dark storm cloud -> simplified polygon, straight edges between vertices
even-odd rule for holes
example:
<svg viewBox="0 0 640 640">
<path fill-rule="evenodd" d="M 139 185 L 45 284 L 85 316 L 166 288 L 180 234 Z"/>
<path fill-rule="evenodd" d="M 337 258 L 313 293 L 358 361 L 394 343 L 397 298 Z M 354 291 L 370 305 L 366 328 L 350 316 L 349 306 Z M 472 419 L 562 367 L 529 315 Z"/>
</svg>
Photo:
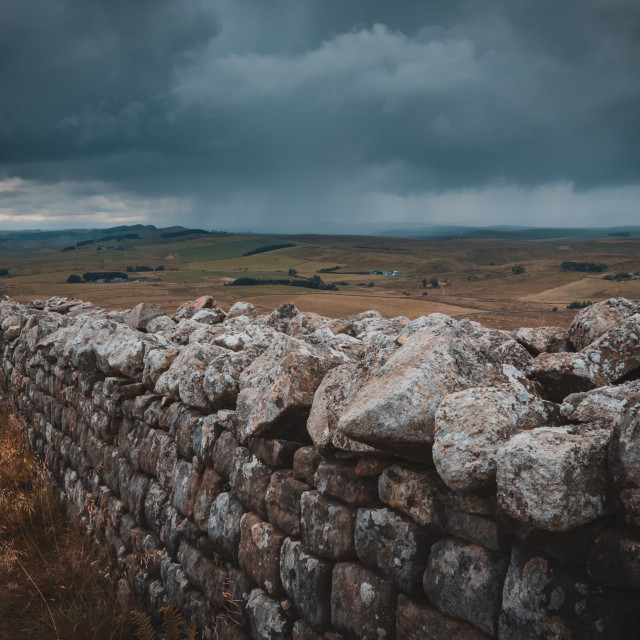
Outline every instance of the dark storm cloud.
<svg viewBox="0 0 640 640">
<path fill-rule="evenodd" d="M 640 199 L 640 11 L 636 0 L 433 2 L 373 0 L 139 0 L 135 2 L 96 0 L 0 0 L 0 179 L 0 225 L 5 220 L 96 220 L 141 218 L 168 224 L 173 216 L 214 227 L 310 225 L 315 216 L 329 223 L 353 216 L 354 220 L 436 221 L 455 210 L 458 221 L 530 223 L 593 224 L 604 208 L 621 223 L 633 222 Z M 561 203 L 567 220 L 541 213 Z"/>
</svg>

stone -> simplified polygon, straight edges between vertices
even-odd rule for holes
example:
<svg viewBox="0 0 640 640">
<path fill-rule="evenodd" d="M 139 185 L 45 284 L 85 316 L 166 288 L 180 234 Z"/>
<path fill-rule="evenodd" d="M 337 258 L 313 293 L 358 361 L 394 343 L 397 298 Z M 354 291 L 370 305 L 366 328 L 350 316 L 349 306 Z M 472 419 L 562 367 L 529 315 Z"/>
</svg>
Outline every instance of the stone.
<svg viewBox="0 0 640 640">
<path fill-rule="evenodd" d="M 313 446 L 300 447 L 294 454 L 293 463 L 293 474 L 295 478 L 304 482 L 315 487 L 315 474 L 319 465 L 324 458 Z"/>
<path fill-rule="evenodd" d="M 599 537 L 591 549 L 588 561 L 588 573 L 595 582 L 613 587 L 635 589 L 640 591 L 640 537 L 636 532 L 618 525 L 604 531 Z"/>
<path fill-rule="evenodd" d="M 250 593 L 245 610 L 249 620 L 252 640 L 290 640 L 291 636 L 291 623 L 281 607 L 278 601 L 268 597 L 262 589 L 256 588 Z"/>
<path fill-rule="evenodd" d="M 602 638 L 622 640 L 636 637 L 640 618 L 637 593 L 614 589 L 608 589 L 590 583 L 582 574 L 569 571 L 542 554 L 537 553 L 523 545 L 514 545 L 504 586 L 502 610 L 499 623 L 499 639 L 504 640 L 536 640 L 540 638 L 558 638 L 569 640 L 573 638 L 597 639 Z"/>
<path fill-rule="evenodd" d="M 242 518 L 246 511 L 243 505 L 229 492 L 219 493 L 215 499 L 211 508 L 207 529 L 208 537 L 217 552 L 229 560 L 237 562 L 237 551 L 240 541 L 240 526 Z"/>
<path fill-rule="evenodd" d="M 522 345 L 534 356 L 544 352 L 556 353 L 573 351 L 574 349 L 567 330 L 556 326 L 545 326 L 534 328 L 521 328 L 516 333 L 516 340 Z"/>
<path fill-rule="evenodd" d="M 258 316 L 255 306 L 248 302 L 244 302 L 240 301 L 233 304 L 228 313 L 226 319 L 227 321 L 238 317 L 244 316 L 250 319 L 253 319 Z"/>
<path fill-rule="evenodd" d="M 193 519 L 196 526 L 203 532 L 207 532 L 211 508 L 214 500 L 221 492 L 224 486 L 224 480 L 211 468 L 206 468 L 202 476 L 201 483 L 195 498 L 193 509 Z"/>
<path fill-rule="evenodd" d="M 224 594 L 228 575 L 227 569 L 212 561 L 196 548 L 183 540 L 178 549 L 177 558 L 184 573 L 192 584 L 200 588 L 211 604 L 220 609 L 224 608 L 226 601 Z"/>
<path fill-rule="evenodd" d="M 296 537 L 300 535 L 301 506 L 301 497 L 304 492 L 310 490 L 309 485 L 294 478 L 291 470 L 278 470 L 273 473 L 265 498 L 266 508 L 269 521 L 285 533 Z"/>
<path fill-rule="evenodd" d="M 380 500 L 389 506 L 407 515 L 423 527 L 439 525 L 443 519 L 443 509 L 436 499 L 434 488 L 440 481 L 435 471 L 404 464 L 387 467 L 380 477 L 378 484 Z"/>
<path fill-rule="evenodd" d="M 247 513 L 241 518 L 240 529 L 240 540 L 238 552 L 238 560 L 240 568 L 252 578 L 256 584 L 270 596 L 275 597 L 282 594 L 282 583 L 280 577 L 280 550 L 286 536 L 274 528 L 272 524 L 264 521 L 253 513 Z"/>
<path fill-rule="evenodd" d="M 326 631 L 331 625 L 331 591 L 333 563 L 316 557 L 306 552 L 300 541 L 288 538 L 283 542 L 280 560 L 280 570 L 283 587 L 299 613 L 316 631 Z"/>
<path fill-rule="evenodd" d="M 246 449 L 243 447 L 239 447 L 234 450 L 233 457 L 233 469 L 229 477 L 229 485 L 234 496 L 244 504 L 246 508 L 256 513 L 263 519 L 267 520 L 267 513 L 265 499 L 273 470 L 265 465 Z"/>
<path fill-rule="evenodd" d="M 540 383 L 544 389 L 546 397 L 555 402 L 562 402 L 566 396 L 577 393 L 584 392 L 599 386 L 596 382 L 596 376 L 598 368 L 597 363 L 591 361 L 587 354 L 582 352 L 570 353 L 542 353 L 532 362 L 528 369 L 529 376 Z"/>
<path fill-rule="evenodd" d="M 202 309 L 194 314 L 191 319 L 195 322 L 197 322 L 208 325 L 215 325 L 223 322 L 226 317 L 226 313 L 221 309 L 217 307 L 210 309 Z"/>
<path fill-rule="evenodd" d="M 621 298 L 613 298 L 606 301 L 593 304 L 578 312 L 570 326 L 568 332 L 570 339 L 577 350 L 582 350 L 613 328 L 617 326 L 628 317 L 640 312 L 640 304 Z"/>
<path fill-rule="evenodd" d="M 334 628 L 361 640 L 376 640 L 380 638 L 391 640 L 396 638 L 395 628 L 396 594 L 389 584 L 375 573 L 355 563 L 338 562 L 335 566 L 332 573 L 331 612 L 331 621 Z"/>
<path fill-rule="evenodd" d="M 324 636 L 319 634 L 315 632 L 312 628 L 306 621 L 302 620 L 298 620 L 293 624 L 292 635 L 292 640 L 324 640 Z"/>
<path fill-rule="evenodd" d="M 436 410 L 444 395 L 480 384 L 490 386 L 498 382 L 504 382 L 519 374 L 514 367 L 503 371 L 502 364 L 493 359 L 492 349 L 481 345 L 474 334 L 463 324 L 439 314 L 433 314 L 423 321 L 425 325 L 406 335 L 401 347 L 391 355 L 377 374 L 366 373 L 367 379 L 338 421 L 338 431 L 353 440 L 422 462 L 428 460 L 432 444 Z"/>
<path fill-rule="evenodd" d="M 560 408 L 561 415 L 568 422 L 608 422 L 612 423 L 625 411 L 627 407 L 640 401 L 640 380 L 634 380 L 619 385 L 602 387 L 586 392 L 572 394 L 563 399 L 563 403 Z"/>
<path fill-rule="evenodd" d="M 128 317 L 127 324 L 133 329 L 142 331 L 146 331 L 150 321 L 161 316 L 165 316 L 165 310 L 160 304 L 146 303 L 138 303 L 131 311 Z"/>
<path fill-rule="evenodd" d="M 176 464 L 173 486 L 173 498 L 172 502 L 175 508 L 183 515 L 187 517 L 192 517 L 194 505 L 201 483 L 201 475 L 195 471 L 193 465 L 187 461 L 181 460 Z"/>
<path fill-rule="evenodd" d="M 167 332 L 171 331 L 175 328 L 176 324 L 169 316 L 163 315 L 152 319 L 147 323 L 146 328 L 147 333 L 152 333 Z"/>
<path fill-rule="evenodd" d="M 415 602 L 404 595 L 400 594 L 398 598 L 398 604 L 396 620 L 397 638 L 404 640 L 488 640 L 489 637 L 468 623 L 444 615 L 427 604 Z"/>
<path fill-rule="evenodd" d="M 323 558 L 338 560 L 348 560 L 356 557 L 354 538 L 355 526 L 357 511 L 355 507 L 350 507 L 334 501 L 329 500 L 316 491 L 309 491 L 302 494 L 301 499 L 301 531 L 302 539 L 305 549 L 314 554 Z"/>
<path fill-rule="evenodd" d="M 364 506 L 375 505 L 378 501 L 377 479 L 373 477 L 363 477 L 357 475 L 355 465 L 347 462 L 332 460 L 322 460 L 318 466 L 315 476 L 315 485 L 320 493 L 338 499 L 344 503 L 356 506 Z"/>
<path fill-rule="evenodd" d="M 610 473 L 612 478 L 612 483 L 616 494 L 620 494 L 626 489 L 634 490 L 640 488 L 640 403 L 628 407 L 619 415 L 614 424 L 612 432 L 608 457 Z"/>
<path fill-rule="evenodd" d="M 380 571 L 395 589 L 407 594 L 419 594 L 422 586 L 422 580 L 431 546 L 441 535 L 434 527 L 430 531 L 419 526 L 409 519 L 387 508 L 375 509 L 358 509 L 358 510 L 354 536 L 356 552 L 361 563 L 367 568 Z"/>
<path fill-rule="evenodd" d="M 483 546 L 494 551 L 504 551 L 508 549 L 508 540 L 505 532 L 498 523 L 492 518 L 477 514 L 469 513 L 445 506 L 445 513 L 443 529 L 446 533 Z"/>
<path fill-rule="evenodd" d="M 240 375 L 240 391 L 237 401 L 237 410 L 242 422 L 240 441 L 251 436 L 275 436 L 286 437 L 288 433 L 304 430 L 315 392 L 327 372 L 342 361 L 341 353 L 312 346 L 292 337 L 276 334 L 265 352 L 255 359 Z"/>
<path fill-rule="evenodd" d="M 499 449 L 517 433 L 541 427 L 554 426 L 558 423 L 558 407 L 553 403 L 541 399 L 532 393 L 530 388 L 518 382 L 494 387 L 478 387 L 447 395 L 442 401 L 436 413 L 433 452 L 434 463 L 439 474 L 450 489 L 462 492 L 478 492 L 495 490 L 496 466 L 496 456 Z"/>
<path fill-rule="evenodd" d="M 509 563 L 508 557 L 488 550 L 478 545 L 472 544 L 453 538 L 444 538 L 433 545 L 424 577 L 424 589 L 432 604 L 443 614 L 462 618 L 489 635 L 496 635 L 498 627 L 498 618 L 501 609 L 503 584 Z"/>
<path fill-rule="evenodd" d="M 180 400 L 186 405 L 196 409 L 209 410 L 209 401 L 203 385 L 208 364 L 223 351 L 221 347 L 196 343 L 182 348 L 171 364 L 168 370 L 161 374 L 158 378 L 155 385 L 155 393 L 170 397 L 176 400 Z"/>
<path fill-rule="evenodd" d="M 497 481 L 499 506 L 509 515 L 519 521 L 551 531 L 566 531 L 602 516 L 608 512 L 606 497 L 607 483 L 607 472 L 606 467 L 609 436 L 607 431 L 596 428 L 589 430 L 581 428 L 541 428 L 515 436 L 498 453 Z"/>
<path fill-rule="evenodd" d="M 212 309 L 216 308 L 216 303 L 212 296 L 202 296 L 197 299 L 185 303 L 179 307 L 173 317 L 174 321 L 178 322 L 183 319 L 191 318 L 198 312 L 204 309 Z"/>
<path fill-rule="evenodd" d="M 179 350 L 175 348 L 159 348 L 151 351 L 146 354 L 144 360 L 144 365 L 142 381 L 150 389 L 154 389 L 157 382 L 161 375 L 167 371 L 179 353 Z"/>
<path fill-rule="evenodd" d="M 233 463 L 234 459 L 233 454 L 234 450 L 240 445 L 231 432 L 227 431 L 223 431 L 215 442 L 212 452 L 212 459 L 213 465 L 218 474 L 227 479 L 233 470 Z"/>
<path fill-rule="evenodd" d="M 249 440 L 248 448 L 256 457 L 269 466 L 274 469 L 291 468 L 295 452 L 300 446 L 298 443 L 280 439 L 253 438 Z"/>
</svg>

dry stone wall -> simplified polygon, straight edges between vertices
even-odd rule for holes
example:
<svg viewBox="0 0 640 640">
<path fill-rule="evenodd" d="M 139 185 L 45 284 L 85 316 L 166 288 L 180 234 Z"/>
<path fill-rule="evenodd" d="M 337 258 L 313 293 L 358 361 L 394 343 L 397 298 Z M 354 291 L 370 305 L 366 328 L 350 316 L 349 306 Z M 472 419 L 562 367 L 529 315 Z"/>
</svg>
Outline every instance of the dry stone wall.
<svg viewBox="0 0 640 640">
<path fill-rule="evenodd" d="M 205 639 L 420 639 L 639 638 L 640 628 L 640 304 L 616 298 L 580 311 L 568 332 L 551 327 L 505 332 L 435 314 L 409 322 L 406 318 L 383 319 L 376 311 L 337 320 L 301 313 L 290 303 L 263 317 L 248 303 L 238 303 L 226 314 L 209 296 L 185 304 L 170 318 L 159 305 L 140 305 L 131 311 L 109 312 L 75 300 L 56 298 L 22 305 L 6 298 L 0 304 L 0 391 L 25 418 L 30 445 L 51 469 L 70 517 L 107 546 L 122 570 L 121 593 L 134 594 L 154 611 L 171 602 L 197 622 Z"/>
</svg>

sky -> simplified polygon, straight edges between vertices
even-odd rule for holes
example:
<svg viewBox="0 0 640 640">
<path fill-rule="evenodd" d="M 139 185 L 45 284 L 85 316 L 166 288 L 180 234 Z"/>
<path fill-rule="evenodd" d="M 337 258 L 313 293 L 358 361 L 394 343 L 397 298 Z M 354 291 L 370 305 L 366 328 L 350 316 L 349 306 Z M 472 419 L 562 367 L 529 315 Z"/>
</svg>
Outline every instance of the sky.
<svg viewBox="0 0 640 640">
<path fill-rule="evenodd" d="M 332 233 L 427 225 L 615 226 L 640 224 L 640 0 L 97 0 L 0 0 L 0 228 L 100 227 L 126 224 L 185 225 L 208 229 Z"/>
</svg>

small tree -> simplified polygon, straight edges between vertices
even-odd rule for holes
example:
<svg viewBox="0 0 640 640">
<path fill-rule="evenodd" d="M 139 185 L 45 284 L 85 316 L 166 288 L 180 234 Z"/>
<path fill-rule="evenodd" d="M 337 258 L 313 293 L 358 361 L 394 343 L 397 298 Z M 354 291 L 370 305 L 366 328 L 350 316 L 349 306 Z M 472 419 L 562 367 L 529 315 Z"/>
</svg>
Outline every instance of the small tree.
<svg viewBox="0 0 640 640">
<path fill-rule="evenodd" d="M 429 281 L 429 283 L 432 288 L 438 288 L 440 287 L 440 283 L 437 278 L 431 278 Z"/>
<path fill-rule="evenodd" d="M 289 268 L 288 273 L 289 276 L 293 277 L 297 276 L 297 270 L 293 268 Z"/>
<path fill-rule="evenodd" d="M 67 279 L 66 283 L 80 283 L 83 281 L 81 277 L 82 276 L 80 276 L 76 274 L 71 274 Z"/>
<path fill-rule="evenodd" d="M 421 288 L 426 289 L 427 287 L 427 280 L 428 279 L 424 278 L 421 283 Z"/>
<path fill-rule="evenodd" d="M 521 274 L 525 273 L 525 267 L 522 265 L 517 265 L 512 267 L 512 273 L 518 275 L 516 274 Z"/>
</svg>

